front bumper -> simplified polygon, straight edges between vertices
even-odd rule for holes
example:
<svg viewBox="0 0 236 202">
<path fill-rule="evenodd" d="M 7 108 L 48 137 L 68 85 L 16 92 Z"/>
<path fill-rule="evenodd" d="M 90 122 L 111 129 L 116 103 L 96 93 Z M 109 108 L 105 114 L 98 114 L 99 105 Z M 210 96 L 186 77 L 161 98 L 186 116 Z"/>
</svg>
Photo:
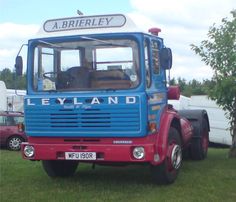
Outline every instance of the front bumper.
<svg viewBox="0 0 236 202">
<path fill-rule="evenodd" d="M 138 163 L 145 162 L 150 162 L 150 163 L 154 161 L 155 148 L 154 141 L 151 141 L 150 138 L 138 138 L 130 140 L 130 139 L 120 141 L 115 140 L 111 138 L 107 139 L 106 138 L 97 140 L 91 139 L 86 139 L 86 141 L 81 140 L 70 142 L 62 142 L 65 141 L 61 138 L 54 139 L 46 138 L 29 138 L 29 142 L 22 143 L 22 154 L 24 159 L 35 160 L 66 160 L 65 156 L 65 152 L 96 152 L 96 160 L 89 160 L 89 162 L 122 162 L 131 163 L 140 162 Z M 133 155 L 133 149 L 140 146 L 144 148 L 145 152 L 144 158 L 140 159 L 135 159 Z M 35 152 L 33 157 L 27 158 L 24 153 L 24 148 L 26 145 L 30 145 L 34 147 Z"/>
</svg>

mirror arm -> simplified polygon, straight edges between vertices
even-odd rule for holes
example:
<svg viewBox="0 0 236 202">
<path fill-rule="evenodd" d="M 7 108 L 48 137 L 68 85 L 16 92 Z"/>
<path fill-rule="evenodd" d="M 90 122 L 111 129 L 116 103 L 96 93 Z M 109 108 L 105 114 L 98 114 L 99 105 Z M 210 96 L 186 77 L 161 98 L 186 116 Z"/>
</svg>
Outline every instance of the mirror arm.
<svg viewBox="0 0 236 202">
<path fill-rule="evenodd" d="M 28 46 L 28 44 L 22 44 L 17 54 L 18 57 L 21 51 L 24 46 Z"/>
</svg>

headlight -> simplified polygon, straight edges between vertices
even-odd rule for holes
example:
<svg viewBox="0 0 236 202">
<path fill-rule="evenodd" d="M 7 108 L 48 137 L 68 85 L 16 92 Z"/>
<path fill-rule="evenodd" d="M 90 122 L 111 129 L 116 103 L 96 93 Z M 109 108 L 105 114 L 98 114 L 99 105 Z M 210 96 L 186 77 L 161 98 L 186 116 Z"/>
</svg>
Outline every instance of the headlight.
<svg viewBox="0 0 236 202">
<path fill-rule="evenodd" d="M 33 146 L 27 145 L 24 147 L 24 155 L 29 158 L 34 156 L 35 150 Z"/>
<path fill-rule="evenodd" d="M 145 151 L 143 147 L 135 147 L 133 150 L 133 154 L 134 158 L 139 159 L 143 159 L 145 155 Z"/>
</svg>

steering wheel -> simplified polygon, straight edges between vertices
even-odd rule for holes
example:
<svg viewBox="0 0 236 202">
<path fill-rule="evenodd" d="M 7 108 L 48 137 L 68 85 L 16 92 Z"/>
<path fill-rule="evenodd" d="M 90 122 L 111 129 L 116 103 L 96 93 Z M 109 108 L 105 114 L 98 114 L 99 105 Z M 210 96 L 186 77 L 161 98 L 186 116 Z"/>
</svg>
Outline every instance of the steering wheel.
<svg viewBox="0 0 236 202">
<path fill-rule="evenodd" d="M 56 72 L 45 72 L 44 74 L 43 72 L 43 77 L 50 80 L 50 81 L 55 82 L 56 76 L 58 73 Z M 51 75 L 51 76 L 50 77 L 50 75 Z"/>
</svg>

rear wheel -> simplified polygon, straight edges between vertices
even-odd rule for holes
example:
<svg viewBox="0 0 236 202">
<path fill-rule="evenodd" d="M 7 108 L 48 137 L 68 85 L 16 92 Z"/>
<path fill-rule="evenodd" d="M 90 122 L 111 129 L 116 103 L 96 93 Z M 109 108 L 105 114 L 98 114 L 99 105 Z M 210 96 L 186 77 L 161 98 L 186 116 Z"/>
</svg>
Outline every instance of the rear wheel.
<svg viewBox="0 0 236 202">
<path fill-rule="evenodd" d="M 7 141 L 7 148 L 10 150 L 15 151 L 19 151 L 21 147 L 21 144 L 23 140 L 21 137 L 17 136 L 14 136 L 10 137 Z"/>
<path fill-rule="evenodd" d="M 191 158 L 194 160 L 202 160 L 206 158 L 207 156 L 209 140 L 209 133 L 207 123 L 207 122 L 204 118 L 202 127 L 202 133 L 200 137 L 198 138 L 193 139 L 191 145 L 190 150 Z"/>
<path fill-rule="evenodd" d="M 76 161 L 57 160 L 43 160 L 42 163 L 44 169 L 48 176 L 53 177 L 66 177 L 73 176 L 77 168 L 78 164 L 78 162 Z"/>
<path fill-rule="evenodd" d="M 160 184 L 170 184 L 174 182 L 178 175 L 182 162 L 182 152 L 180 135 L 178 131 L 175 128 L 171 127 L 169 132 L 168 143 L 168 149 L 166 158 L 161 165 L 156 166 L 152 165 L 151 168 L 152 175 L 155 183 Z"/>
</svg>

